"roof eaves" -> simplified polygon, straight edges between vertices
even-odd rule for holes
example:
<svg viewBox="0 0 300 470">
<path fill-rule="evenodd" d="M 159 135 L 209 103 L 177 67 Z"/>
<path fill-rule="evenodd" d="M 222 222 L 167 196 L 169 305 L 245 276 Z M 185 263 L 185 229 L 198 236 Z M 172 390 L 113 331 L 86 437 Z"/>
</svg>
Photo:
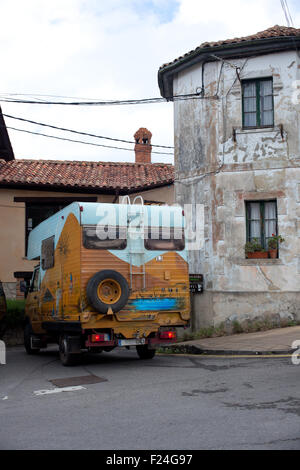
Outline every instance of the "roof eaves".
<svg viewBox="0 0 300 470">
<path fill-rule="evenodd" d="M 229 57 L 253 56 L 262 54 L 268 52 L 276 52 L 279 50 L 289 49 L 294 48 L 300 45 L 300 36 L 275 36 L 277 37 L 265 38 L 260 38 L 253 40 L 243 40 L 239 42 L 234 42 L 212 46 L 198 47 L 190 52 L 171 62 L 160 67 L 158 73 L 158 81 L 160 90 L 162 96 L 169 100 L 173 101 L 173 87 L 166 87 L 166 83 L 169 77 L 176 73 L 193 65 L 201 60 L 205 60 L 209 59 L 211 62 L 218 60 L 212 56 L 213 53 L 220 52 L 220 56 Z M 274 48 L 275 44 L 278 48 Z M 230 53 L 234 51 L 234 55 Z"/>
</svg>

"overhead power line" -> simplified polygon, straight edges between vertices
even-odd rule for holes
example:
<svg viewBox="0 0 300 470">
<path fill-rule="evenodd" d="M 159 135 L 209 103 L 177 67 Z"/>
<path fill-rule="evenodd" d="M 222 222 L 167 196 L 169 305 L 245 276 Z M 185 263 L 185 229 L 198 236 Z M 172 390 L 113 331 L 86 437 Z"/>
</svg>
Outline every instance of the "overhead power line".
<svg viewBox="0 0 300 470">
<path fill-rule="evenodd" d="M 103 144 L 99 144 L 91 142 L 84 141 L 60 137 L 47 134 L 36 132 L 23 129 L 11 127 L 12 126 L 6 126 L 6 128 L 12 130 L 30 134 L 44 137 L 51 138 L 59 140 L 71 142 L 78 143 L 100 147 L 116 149 L 121 150 L 126 150 L 132 152 L 134 151 L 130 148 L 126 148 L 114 146 L 110 146 Z M 153 151 L 152 153 L 157 154 L 168 155 L 173 156 L 173 154 L 172 153 L 162 152 Z M 136 150 L 136 152 L 143 152 L 143 150 Z"/>
<path fill-rule="evenodd" d="M 23 96 L 39 99 L 43 99 L 39 97 L 48 98 L 60 98 L 76 100 L 93 101 L 106 101 L 102 99 L 89 98 L 85 97 L 78 97 L 62 95 L 47 94 L 31 93 L 4 93 L 0 93 L 1 98 L 2 97 L 13 96 Z"/>
<path fill-rule="evenodd" d="M 281 5 L 287 22 L 288 27 L 294 26 L 293 20 L 290 13 L 289 7 L 287 1 L 288 0 L 279 0 L 281 1 Z"/>
<path fill-rule="evenodd" d="M 73 133 L 79 135 L 83 135 L 96 138 L 103 139 L 125 143 L 134 144 L 142 146 L 146 144 L 139 143 L 137 144 L 136 142 L 127 140 L 109 137 L 85 132 L 67 128 L 60 127 L 53 125 L 31 120 L 24 118 L 19 117 L 6 114 L 3 113 L 3 117 L 7 118 L 30 123 L 39 126 L 47 127 L 61 131 Z M 175 147 L 153 144 L 151 144 L 152 147 L 156 147 L 169 149 L 173 149 Z"/>
<path fill-rule="evenodd" d="M 98 101 L 60 101 L 36 100 L 21 99 L 7 98 L 0 97 L 1 102 L 17 103 L 26 104 L 53 105 L 57 105 L 88 106 L 101 106 L 124 105 L 151 104 L 167 102 L 171 100 L 176 101 L 194 99 L 216 99 L 216 96 L 203 96 L 201 92 L 180 95 L 176 95 L 165 98 L 160 97 L 152 98 L 137 99 L 127 100 L 106 100 Z"/>
</svg>

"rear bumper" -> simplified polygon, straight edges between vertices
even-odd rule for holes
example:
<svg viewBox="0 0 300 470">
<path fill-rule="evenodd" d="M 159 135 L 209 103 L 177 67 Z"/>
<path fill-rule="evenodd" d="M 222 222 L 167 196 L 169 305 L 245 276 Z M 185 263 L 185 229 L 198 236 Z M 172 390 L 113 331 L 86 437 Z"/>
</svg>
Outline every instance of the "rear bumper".
<svg viewBox="0 0 300 470">
<path fill-rule="evenodd" d="M 155 337 L 147 338 L 125 338 L 130 341 L 126 344 L 123 345 L 119 343 L 122 342 L 122 339 L 118 337 L 115 337 L 108 341 L 92 341 L 92 335 L 89 335 L 87 340 L 85 342 L 85 346 L 88 348 L 99 348 L 124 347 L 140 345 L 148 345 L 149 349 L 153 349 L 161 345 L 165 345 L 172 344 L 176 342 L 177 338 L 176 336 L 170 339 L 160 338 L 160 333 L 158 332 Z"/>
</svg>

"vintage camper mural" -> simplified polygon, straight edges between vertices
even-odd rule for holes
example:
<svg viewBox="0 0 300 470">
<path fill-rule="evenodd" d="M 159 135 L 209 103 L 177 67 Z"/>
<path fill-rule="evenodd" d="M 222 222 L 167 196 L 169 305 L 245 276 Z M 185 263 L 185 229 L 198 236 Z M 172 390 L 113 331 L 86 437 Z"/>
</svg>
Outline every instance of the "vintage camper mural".
<svg viewBox="0 0 300 470">
<path fill-rule="evenodd" d="M 139 345 L 134 338 L 143 337 L 145 346 L 156 338 L 161 328 L 171 328 L 184 326 L 188 323 L 190 312 L 188 268 L 184 236 L 184 218 L 181 208 L 165 206 L 145 206 L 141 204 L 119 204 L 73 203 L 42 223 L 31 232 L 28 245 L 28 258 L 41 261 L 35 271 L 27 300 L 26 313 L 31 326 L 31 335 L 46 335 L 50 333 L 60 337 L 71 329 L 77 334 L 81 331 L 105 331 L 109 336 L 109 345 L 122 345 L 122 339 L 132 340 L 132 344 Z M 84 342 L 90 345 L 89 334 Z M 174 339 L 175 335 L 170 335 L 170 339 Z"/>
</svg>

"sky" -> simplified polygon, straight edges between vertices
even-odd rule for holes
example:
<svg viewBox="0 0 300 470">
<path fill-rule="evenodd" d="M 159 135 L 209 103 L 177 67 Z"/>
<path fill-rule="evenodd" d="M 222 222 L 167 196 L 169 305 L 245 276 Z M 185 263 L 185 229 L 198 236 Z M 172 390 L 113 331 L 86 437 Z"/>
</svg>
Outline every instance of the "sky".
<svg viewBox="0 0 300 470">
<path fill-rule="evenodd" d="M 160 96 L 157 80 L 157 73 L 160 66 L 193 49 L 205 41 L 214 41 L 252 34 L 277 24 L 287 25 L 279 0 L 61 0 L 0 0 L 1 22 L 0 33 L 1 55 L 0 103 L 3 113 L 36 121 L 104 136 L 133 141 L 133 134 L 141 127 L 147 127 L 152 133 L 152 144 L 173 146 L 173 103 L 122 106 L 86 107 L 8 103 L 1 100 L 9 97 L 30 99 L 35 95 L 50 95 L 34 97 L 39 99 L 66 100 L 68 96 L 77 99 L 106 100 L 140 99 Z M 120 150 L 61 141 L 8 129 L 16 158 L 93 161 L 134 161 L 133 145 L 77 136 L 6 118 L 6 126 L 107 145 L 125 147 L 130 150 Z M 300 0 L 287 0 L 295 28 L 300 26 Z M 152 155 L 152 161 L 172 163 L 172 155 Z M 160 149 L 164 152 L 172 153 L 172 150 Z"/>
</svg>

